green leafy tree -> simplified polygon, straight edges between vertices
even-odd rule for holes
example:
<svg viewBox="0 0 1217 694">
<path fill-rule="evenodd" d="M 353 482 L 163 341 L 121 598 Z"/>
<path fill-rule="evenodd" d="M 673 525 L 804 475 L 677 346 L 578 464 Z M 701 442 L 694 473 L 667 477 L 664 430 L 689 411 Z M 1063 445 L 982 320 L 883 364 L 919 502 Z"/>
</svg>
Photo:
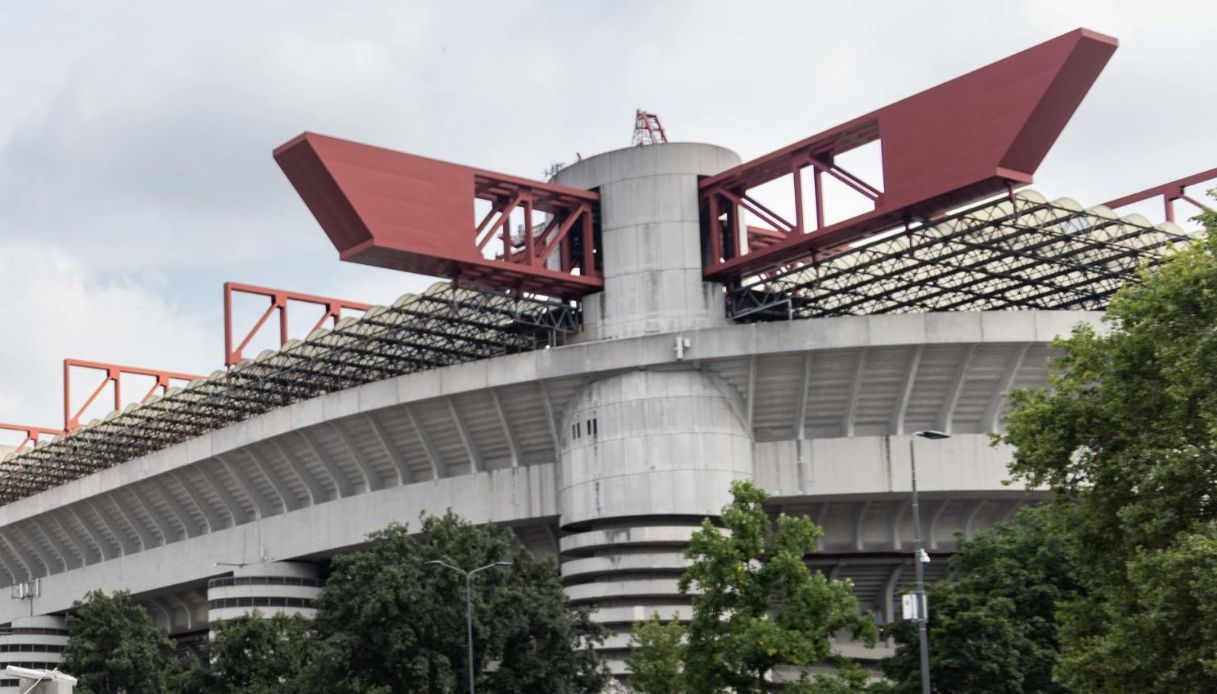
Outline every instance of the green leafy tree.
<svg viewBox="0 0 1217 694">
<path fill-rule="evenodd" d="M 492 526 L 474 526 L 450 514 L 424 519 L 420 539 L 400 524 L 372 534 L 370 550 L 335 558 L 330 578 L 319 599 L 315 628 L 321 645 L 310 675 L 318 690 L 338 692 L 458 692 L 466 687 L 467 656 L 464 576 L 427 562 L 437 560 L 468 570 L 499 561 L 512 561 L 512 565 L 478 573 L 473 582 L 476 685 L 478 691 L 508 694 L 540 692 L 567 694 L 599 691 L 608 676 L 592 647 L 604 637 L 586 611 L 570 607 L 553 560 L 538 558 L 521 546 L 509 529 Z"/>
<path fill-rule="evenodd" d="M 279 694 L 316 691 L 311 684 L 309 666 L 318 648 L 310 620 L 299 616 L 287 616 L 281 613 L 265 616 L 255 611 L 252 615 L 216 622 L 210 641 L 202 646 L 197 656 L 186 656 L 179 667 L 171 669 L 166 684 L 166 690 L 175 694 Z"/>
<path fill-rule="evenodd" d="M 683 642 L 686 631 L 677 619 L 665 623 L 659 614 L 655 613 L 652 618 L 635 626 L 630 643 L 633 652 L 624 660 L 630 672 L 630 689 L 640 694 L 681 694 L 684 690 L 682 682 L 682 665 L 685 656 Z"/>
<path fill-rule="evenodd" d="M 1081 589 L 1068 536 L 1056 525 L 1050 508 L 1042 507 L 1021 510 L 1014 518 L 960 544 L 959 551 L 951 560 L 951 575 L 959 576 L 929 585 L 931 668 L 936 691 L 946 694 L 1057 694 L 1068 691 L 1051 679 L 1059 654 L 1057 605 L 1078 595 Z M 901 694 L 920 693 L 919 645 L 914 624 L 906 621 L 893 629 L 898 646 L 896 655 L 883 662 L 884 673 L 893 683 L 891 691 Z"/>
<path fill-rule="evenodd" d="M 1059 514 L 1076 540 L 1076 564 L 1086 569 L 1087 592 L 1062 604 L 1061 657 L 1056 674 L 1059 681 L 1081 692 L 1217 692 L 1217 644 L 1201 611 L 1185 612 L 1167 606 L 1194 606 L 1203 593 L 1198 586 L 1217 582 L 1207 551 L 1217 513 L 1217 213 L 1202 215 L 1208 232 L 1124 289 L 1110 303 L 1104 331 L 1082 326 L 1056 344 L 1061 353 L 1047 389 L 1016 393 L 1004 441 L 1015 447 L 1013 473 L 1031 483 L 1050 485 L 1057 493 Z"/>
<path fill-rule="evenodd" d="M 69 640 L 64 655 L 63 671 L 79 678 L 76 691 L 81 694 L 157 694 L 162 691 L 162 676 L 173 660 L 173 645 L 166 633 L 157 626 L 146 610 L 132 602 L 128 593 L 121 591 L 109 595 L 95 589 L 73 605 L 73 610 L 67 617 Z"/>
<path fill-rule="evenodd" d="M 840 633 L 873 645 L 877 633 L 870 617 L 860 611 L 849 581 L 832 581 L 807 567 L 804 557 L 814 551 L 822 530 L 809 519 L 780 515 L 773 522 L 762 506 L 767 494 L 750 482 L 736 482 L 731 486 L 733 501 L 723 509 L 722 524 L 728 532 L 718 529 L 707 518 L 694 536 L 686 553 L 692 563 L 680 582 L 681 590 L 692 595 L 692 617 L 688 626 L 683 675 L 687 692 L 698 694 L 765 692 L 771 689 L 770 675 L 777 666 L 807 667 L 831 660 L 831 638 Z"/>
</svg>

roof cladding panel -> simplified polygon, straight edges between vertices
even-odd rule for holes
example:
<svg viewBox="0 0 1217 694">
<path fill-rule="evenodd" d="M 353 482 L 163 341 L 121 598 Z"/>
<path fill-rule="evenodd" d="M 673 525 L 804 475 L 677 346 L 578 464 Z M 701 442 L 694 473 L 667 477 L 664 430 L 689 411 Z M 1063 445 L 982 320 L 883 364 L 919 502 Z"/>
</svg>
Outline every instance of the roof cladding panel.
<svg viewBox="0 0 1217 694">
<path fill-rule="evenodd" d="M 579 313 L 571 303 L 459 288 L 447 283 L 437 283 L 421 295 L 405 295 L 391 306 L 372 308 L 359 319 L 342 319 L 333 330 L 317 330 L 304 341 L 289 341 L 281 350 L 264 352 L 257 359 L 240 362 L 229 373 L 221 372 L 122 411 L 16 455 L 7 455 L 0 464 L 0 504 L 22 498 L 280 407 L 374 381 L 448 365 L 533 350 L 557 344 L 578 329 Z"/>
</svg>

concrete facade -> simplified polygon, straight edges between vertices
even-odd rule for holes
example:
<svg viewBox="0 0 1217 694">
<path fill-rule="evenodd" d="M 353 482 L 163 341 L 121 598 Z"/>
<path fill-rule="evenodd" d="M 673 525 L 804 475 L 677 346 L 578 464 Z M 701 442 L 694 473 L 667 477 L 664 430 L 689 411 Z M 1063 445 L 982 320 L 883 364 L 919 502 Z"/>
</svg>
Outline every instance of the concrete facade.
<svg viewBox="0 0 1217 694">
<path fill-rule="evenodd" d="M 708 145 L 674 144 L 632 148 L 590 158 L 557 174 L 558 183 L 600 190 L 607 287 L 584 303 L 585 333 L 573 344 L 405 375 L 298 402 L 0 507 L 0 586 L 39 586 L 35 597 L 0 601 L 0 624 L 35 615 L 61 615 L 89 589 L 131 590 L 172 635 L 204 634 L 212 622 L 250 611 L 307 611 L 328 557 L 363 546 L 368 534 L 394 521 L 414 524 L 421 514 L 451 510 L 475 522 L 507 524 L 534 551 L 556 554 L 570 599 L 597 608 L 596 618 L 613 630 L 604 654 L 619 669 L 631 624 L 653 612 L 684 615 L 688 602 L 676 588 L 688 539 L 704 517 L 718 515 L 733 480 L 752 479 L 773 494 L 772 510 L 809 515 L 826 529 L 820 552 L 808 561 L 831 576 L 852 579 L 860 599 L 882 621 L 893 619 L 902 589 L 911 583 L 908 439 L 918 429 L 940 429 L 953 435 L 948 441 L 918 443 L 918 478 L 932 577 L 941 573 L 956 541 L 1002 520 L 1038 494 L 1006 483 L 1007 451 L 989 446 L 988 432 L 1000 430 L 1008 391 L 1045 383 L 1050 340 L 1080 321 L 1099 326 L 1097 313 L 1049 311 L 883 315 L 741 325 L 726 321 L 721 287 L 702 281 L 696 179 L 737 163 L 734 153 Z"/>
</svg>

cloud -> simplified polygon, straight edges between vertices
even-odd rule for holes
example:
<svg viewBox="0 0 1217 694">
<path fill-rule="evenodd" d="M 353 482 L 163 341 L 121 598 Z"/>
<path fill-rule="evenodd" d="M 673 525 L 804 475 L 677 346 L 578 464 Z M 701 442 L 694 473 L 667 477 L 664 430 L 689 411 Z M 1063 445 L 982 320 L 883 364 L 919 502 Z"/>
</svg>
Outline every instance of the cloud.
<svg viewBox="0 0 1217 694">
<path fill-rule="evenodd" d="M 59 359 L 69 354 L 206 372 L 221 363 L 219 286 L 227 279 L 380 303 L 428 285 L 427 279 L 337 262 L 334 250 L 269 156 L 272 148 L 306 129 L 533 178 L 551 163 L 627 145 L 635 106 L 659 112 L 673 140 L 719 142 L 749 159 L 1083 24 L 1121 37 L 1121 48 L 1039 172 L 1037 187 L 1050 196 L 1069 195 L 1089 204 L 1214 165 L 1217 137 L 1206 114 L 1217 111 L 1217 93 L 1203 81 L 1216 9 L 1211 3 L 1029 2 L 746 3 L 706 0 L 627 7 L 619 3 L 334 3 L 277 1 L 231 5 L 137 2 L 91 6 L 51 0 L 5 7 L 0 29 L 0 253 L 0 303 L 18 316 L 0 342 L 0 420 L 58 421 Z"/>
<path fill-rule="evenodd" d="M 0 363 L 7 366 L 0 375 L 0 421 L 55 427 L 62 422 L 61 373 L 63 358 L 71 357 L 178 371 L 208 373 L 223 361 L 216 316 L 186 312 L 166 298 L 119 276 L 105 276 L 90 269 L 86 262 L 55 247 L 41 244 L 0 244 L 0 296 L 21 298 L 6 301 L 7 327 L 0 336 Z"/>
</svg>

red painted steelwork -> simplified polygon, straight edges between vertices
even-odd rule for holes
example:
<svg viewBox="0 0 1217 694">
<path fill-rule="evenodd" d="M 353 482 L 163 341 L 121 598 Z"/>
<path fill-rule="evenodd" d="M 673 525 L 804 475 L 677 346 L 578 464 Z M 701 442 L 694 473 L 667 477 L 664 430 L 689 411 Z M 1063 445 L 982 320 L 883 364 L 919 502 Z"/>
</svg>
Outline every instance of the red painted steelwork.
<svg viewBox="0 0 1217 694">
<path fill-rule="evenodd" d="M 594 192 L 495 173 L 306 132 L 276 149 L 273 156 L 341 254 L 343 260 L 452 279 L 464 285 L 533 292 L 562 297 L 578 297 L 603 287 L 594 249 L 593 227 L 599 198 Z M 511 237 L 510 214 L 518 209 L 523 211 L 525 233 L 518 240 Z M 474 220 L 474 199 L 490 201 L 492 210 L 480 221 Z M 497 258 L 485 258 L 482 250 L 497 236 L 503 246 Z M 544 224 L 533 225 L 536 212 L 552 215 Z"/>
<path fill-rule="evenodd" d="M 324 307 L 324 312 L 310 331 L 320 328 L 329 320 L 335 325 L 340 318 L 342 310 L 367 311 L 372 305 L 363 303 L 226 281 L 224 289 L 225 364 L 230 367 L 241 361 L 243 351 L 271 316 L 277 312 L 279 320 L 279 346 L 284 345 L 288 340 L 288 302 L 296 302 L 310 304 Z M 240 343 L 234 347 L 232 297 L 234 293 L 250 294 L 269 298 L 269 305 Z"/>
<path fill-rule="evenodd" d="M 1175 221 L 1174 208 L 1174 202 L 1179 199 L 1189 203 L 1202 211 L 1212 208 L 1187 195 L 1186 188 L 1203 182 L 1217 180 L 1217 167 L 1193 175 L 1155 186 L 1139 192 L 1124 196 L 1108 202 L 1106 206 L 1114 209 L 1138 202 L 1161 197 L 1164 205 L 1165 220 L 1171 222 Z"/>
<path fill-rule="evenodd" d="M 1031 182 L 1033 173 L 1117 47 L 1116 39 L 1084 29 L 1078 29 L 861 117 L 701 181 L 703 229 L 706 238 L 705 278 L 715 280 L 736 280 L 786 264 L 808 260 L 866 236 Z M 824 224 L 821 176 L 830 175 L 873 202 L 874 210 L 837 223 Z M 836 165 L 834 157 L 880 139 L 883 177 L 882 190 Z M 794 220 L 787 220 L 747 195 L 751 189 L 792 174 L 794 178 Z M 764 231 L 781 239 L 741 240 L 736 230 L 744 229 L 740 212 L 744 209 L 774 228 Z M 815 218 L 804 212 L 801 172 L 813 169 Z M 719 233 L 710 233 L 711 220 L 717 220 Z"/>
<path fill-rule="evenodd" d="M 649 113 L 636 108 L 635 125 L 632 141 L 632 145 L 639 145 L 660 144 L 668 142 L 666 133 L 657 114 Z"/>
<path fill-rule="evenodd" d="M 65 359 L 63 363 L 64 395 L 64 430 L 70 432 L 80 426 L 80 418 L 109 385 L 113 385 L 113 410 L 119 410 L 123 407 L 122 388 L 122 375 L 151 377 L 155 380 L 154 384 L 139 401 L 144 403 L 153 396 L 158 389 L 163 393 L 167 391 L 173 381 L 188 382 L 203 377 L 190 374 L 141 368 L 108 363 L 71 359 Z M 81 368 L 100 371 L 106 373 L 101 382 L 91 393 L 84 403 L 78 409 L 72 410 L 71 383 L 72 368 Z"/>
<path fill-rule="evenodd" d="M 15 452 L 20 452 L 30 445 L 35 445 L 39 440 L 41 436 L 52 436 L 64 434 L 63 430 L 54 429 L 32 426 L 3 423 L 0 423 L 0 430 L 14 431 L 25 435 L 24 440 L 16 447 Z"/>
</svg>

